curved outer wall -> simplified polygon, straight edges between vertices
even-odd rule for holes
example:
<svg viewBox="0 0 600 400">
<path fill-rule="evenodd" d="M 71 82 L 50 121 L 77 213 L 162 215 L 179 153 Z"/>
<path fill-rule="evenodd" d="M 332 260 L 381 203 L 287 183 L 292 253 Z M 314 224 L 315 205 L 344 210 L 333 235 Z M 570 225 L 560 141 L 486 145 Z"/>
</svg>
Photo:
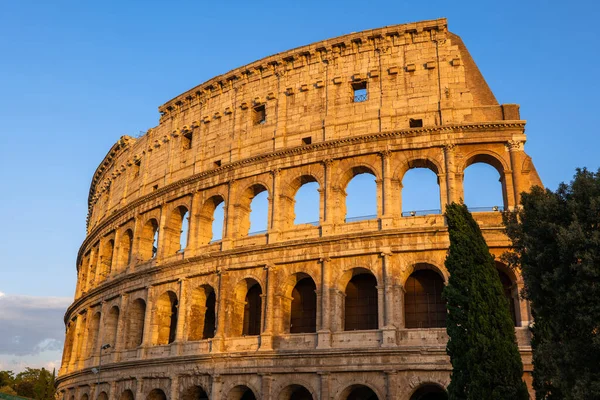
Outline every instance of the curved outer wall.
<svg viewBox="0 0 600 400">
<path fill-rule="evenodd" d="M 440 190 L 440 207 L 463 198 L 463 170 L 472 163 L 485 162 L 497 169 L 502 183 L 505 208 L 514 208 L 521 192 L 541 183 L 530 158 L 523 152 L 525 121 L 520 120 L 518 105 L 499 105 L 459 37 L 448 32 L 445 18 L 355 33 L 277 54 L 210 80 L 160 106 L 160 124 L 139 138 L 123 137 L 112 148 L 94 174 L 89 197 L 88 231 L 77 258 L 78 281 L 75 299 L 65 315 L 66 341 L 58 388 L 61 398 L 123 398 L 129 394 L 138 399 L 153 398 L 159 389 L 170 399 L 185 398 L 188 388 L 199 386 L 213 399 L 241 399 L 240 386 L 262 399 L 291 399 L 291 383 L 305 387 L 314 399 L 345 399 L 355 385 L 368 385 L 380 399 L 409 399 L 422 385 L 447 386 L 451 368 L 445 352 L 446 329 L 406 327 L 405 284 L 415 270 L 432 270 L 446 281 L 444 261 L 449 242 L 442 215 L 402 215 L 402 175 L 411 168 L 426 167 L 437 173 Z M 347 330 L 345 306 L 350 281 L 357 275 L 370 275 L 376 280 L 376 326 L 372 329 Z M 345 221 L 345 187 L 354 176 L 367 171 L 376 177 L 377 215 L 361 221 Z M 290 334 L 290 315 L 296 282 L 310 276 L 316 291 L 316 324 L 314 332 Z M 317 181 L 320 195 L 320 216 L 317 224 L 294 225 L 294 196 L 302 183 Z M 510 245 L 502 230 L 500 212 L 475 212 L 493 254 L 501 255 Z M 264 189 L 268 192 L 268 232 L 247 235 L 251 198 Z M 532 358 L 526 328 L 530 320 L 527 303 L 515 300 L 518 338 L 528 381 Z M 252 284 L 260 287 L 258 333 L 243 327 Z M 211 241 L 212 213 L 218 203 L 224 202 L 223 239 Z M 189 216 L 187 247 L 179 249 L 179 234 L 183 214 Z M 209 299 L 214 298 L 214 327 L 207 328 Z M 511 275 L 514 294 L 523 286 L 519 276 Z M 353 98 L 353 90 L 366 88 L 366 98 Z M 152 250 L 155 228 L 159 230 L 155 254 Z"/>
</svg>

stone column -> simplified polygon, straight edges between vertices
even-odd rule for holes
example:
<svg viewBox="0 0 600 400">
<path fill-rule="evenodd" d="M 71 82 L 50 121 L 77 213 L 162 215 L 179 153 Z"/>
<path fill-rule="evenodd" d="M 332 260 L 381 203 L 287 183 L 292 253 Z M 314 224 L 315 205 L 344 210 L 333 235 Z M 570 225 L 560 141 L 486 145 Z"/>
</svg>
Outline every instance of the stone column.
<svg viewBox="0 0 600 400">
<path fill-rule="evenodd" d="M 319 295 L 320 301 L 318 304 L 320 317 L 320 321 L 317 333 L 318 333 L 318 339 L 317 348 L 331 348 L 331 318 L 330 311 L 331 313 L 330 300 L 330 265 L 329 267 L 330 259 L 325 257 L 324 259 L 320 259 L 321 267 L 321 278 L 320 297 Z"/>
<path fill-rule="evenodd" d="M 515 206 L 518 206 L 520 202 L 520 193 L 528 188 L 522 187 L 521 173 L 521 169 L 523 161 L 523 142 L 516 140 L 510 140 L 507 144 L 510 156 L 511 167 L 512 173 L 512 178 L 514 190 L 513 194 L 515 203 L 514 201 Z"/>
<path fill-rule="evenodd" d="M 113 241 L 113 249 L 112 258 L 110 262 L 110 272 L 108 276 L 114 276 L 123 271 L 120 270 L 124 267 L 121 265 L 119 265 L 119 260 L 120 246 L 119 244 L 122 232 L 121 233 L 121 229 L 117 229 L 114 236 Z"/>
<path fill-rule="evenodd" d="M 324 171 L 323 175 L 324 179 L 322 190 L 322 209 L 323 207 L 321 226 L 321 235 L 333 234 L 334 212 L 335 207 L 332 192 L 332 171 L 333 161 L 329 159 L 322 161 Z"/>
<path fill-rule="evenodd" d="M 216 310 L 217 314 L 216 319 L 216 332 L 212 342 L 211 352 L 221 352 L 223 348 L 223 341 L 225 337 L 226 311 L 226 307 L 227 303 L 226 296 L 224 291 L 227 286 L 229 281 L 227 272 L 221 270 L 217 272 L 218 274 L 218 291 L 216 294 Z"/>
<path fill-rule="evenodd" d="M 328 372 L 317 372 L 320 376 L 320 400 L 329 400 L 331 399 L 330 390 L 330 373 Z"/>
<path fill-rule="evenodd" d="M 119 394 L 117 393 L 116 392 L 116 381 L 112 381 L 110 384 L 109 391 L 108 395 L 109 399 L 118 399 Z"/>
<path fill-rule="evenodd" d="M 236 208 L 234 204 L 232 204 L 233 193 L 235 192 L 237 185 L 235 180 L 231 180 L 228 184 L 228 190 L 227 199 L 225 199 L 224 214 L 224 224 L 221 243 L 222 243 L 222 250 L 230 249 L 233 245 L 233 241 L 234 237 L 238 234 L 237 230 L 235 229 L 237 216 L 235 212 Z"/>
<path fill-rule="evenodd" d="M 393 277 L 392 264 L 391 260 L 392 254 L 388 248 L 387 251 L 381 253 L 383 288 L 383 314 L 382 339 L 381 345 L 384 347 L 396 346 L 397 342 L 396 337 L 396 328 L 394 318 L 394 306 Z"/>
<path fill-rule="evenodd" d="M 263 323 L 263 328 L 260 337 L 260 350 L 272 350 L 273 315 L 273 309 L 274 291 L 275 281 L 274 277 L 275 271 L 275 267 L 271 266 L 266 266 L 265 268 L 266 274 L 265 284 L 266 286 L 266 295 L 263 295 L 263 308 L 264 312 Z"/>
<path fill-rule="evenodd" d="M 272 400 L 272 383 L 274 378 L 269 374 L 262 374 L 261 377 L 261 400 Z"/>
<path fill-rule="evenodd" d="M 272 176 L 272 186 L 269 200 L 268 233 L 268 242 L 271 243 L 279 240 L 279 234 L 281 230 L 281 207 L 282 203 L 280 197 L 279 189 L 280 185 L 280 169 L 275 169 L 269 172 Z"/>
<path fill-rule="evenodd" d="M 125 328 L 126 319 L 127 311 L 127 301 L 130 295 L 126 294 L 122 294 L 121 296 L 119 308 L 119 316 L 117 324 L 117 333 L 115 338 L 115 342 L 113 352 L 114 355 L 113 360 L 115 362 L 119 361 L 120 356 L 119 353 L 123 348 L 123 342 L 125 338 L 126 329 Z"/>
<path fill-rule="evenodd" d="M 184 278 L 179 279 L 179 288 L 177 313 L 177 322 L 175 343 L 171 348 L 171 354 L 176 355 L 181 354 L 181 348 L 185 340 L 185 333 L 184 329 L 186 325 L 186 320 L 188 281 Z"/>
<path fill-rule="evenodd" d="M 395 400 L 399 398 L 398 393 L 398 385 L 399 387 L 398 378 L 398 373 L 394 369 L 389 371 L 385 371 L 386 377 L 387 400 Z"/>
<path fill-rule="evenodd" d="M 380 185 L 381 195 L 381 213 L 380 217 L 381 225 L 381 230 L 393 226 L 393 213 L 394 215 L 392 184 L 391 179 L 392 175 L 390 157 L 391 159 L 391 151 L 385 150 L 380 153 L 382 169 L 382 184 Z"/>
<path fill-rule="evenodd" d="M 144 399 L 143 392 L 143 380 L 141 379 L 136 379 L 136 392 L 135 399 Z"/>
<path fill-rule="evenodd" d="M 93 354 L 98 354 L 99 363 L 103 363 L 101 361 L 103 353 L 102 347 L 104 344 L 105 326 L 105 322 L 107 315 L 106 302 L 102 300 L 100 308 L 101 315 L 100 316 L 100 321 L 97 334 L 97 340 L 96 347 Z"/>
<path fill-rule="evenodd" d="M 457 174 L 455 162 L 455 144 L 446 144 L 443 148 L 446 173 L 446 187 L 447 197 L 441 205 L 442 212 L 444 212 L 446 204 L 459 201 L 461 197 L 465 197 L 462 193 L 462 172 L 459 178 Z"/>
<path fill-rule="evenodd" d="M 166 254 L 166 240 L 168 235 L 166 235 L 166 229 L 168 222 L 168 214 L 174 210 L 165 210 L 163 205 L 160 208 L 160 214 L 158 223 L 159 225 L 158 231 L 157 248 L 157 252 L 154 261 L 158 260 L 169 255 L 170 254 Z"/>
<path fill-rule="evenodd" d="M 152 345 L 152 340 L 151 336 L 152 330 L 151 322 L 152 324 L 153 304 L 153 294 L 150 285 L 146 289 L 147 293 L 146 300 L 146 309 L 144 321 L 143 334 L 142 344 L 139 352 L 138 353 L 138 359 L 144 358 L 146 354 L 146 349 Z"/>
<path fill-rule="evenodd" d="M 213 400 L 220 400 L 223 398 L 222 389 L 223 384 L 222 379 L 220 375 L 216 374 L 217 375 L 211 375 L 212 380 L 211 383 L 210 399 Z"/>
<path fill-rule="evenodd" d="M 71 349 L 71 353 L 69 357 L 69 362 L 68 371 L 72 371 L 76 368 L 78 359 L 79 359 L 78 348 L 82 338 L 80 338 L 82 327 L 82 322 L 83 316 L 80 314 L 76 317 L 74 326 L 72 327 L 73 331 L 73 337 Z"/>
<path fill-rule="evenodd" d="M 198 239 L 200 235 L 200 227 L 201 196 L 200 192 L 194 192 L 192 195 L 191 204 L 189 212 L 189 218 L 188 239 L 186 249 L 186 255 L 195 255 L 198 247 Z"/>
<path fill-rule="evenodd" d="M 173 400 L 180 399 L 179 392 L 179 376 L 174 374 L 171 378 L 170 385 L 170 394 L 169 399 Z"/>
</svg>

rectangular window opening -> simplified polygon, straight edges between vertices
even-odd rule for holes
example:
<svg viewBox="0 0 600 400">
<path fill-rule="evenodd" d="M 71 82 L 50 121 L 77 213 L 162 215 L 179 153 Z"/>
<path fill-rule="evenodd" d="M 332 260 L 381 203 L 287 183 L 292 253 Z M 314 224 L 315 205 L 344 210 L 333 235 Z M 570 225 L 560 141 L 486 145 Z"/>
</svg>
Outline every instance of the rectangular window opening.
<svg viewBox="0 0 600 400">
<path fill-rule="evenodd" d="M 158 188 L 158 184 L 157 184 L 153 186 L 153 191 L 156 191 Z"/>
<path fill-rule="evenodd" d="M 409 125 L 412 129 L 413 128 L 423 127 L 423 120 L 421 119 L 410 119 L 409 121 Z"/>
<path fill-rule="evenodd" d="M 187 132 L 182 135 L 182 149 L 184 150 L 188 150 L 192 148 L 192 141 L 193 137 L 192 132 Z"/>
<path fill-rule="evenodd" d="M 221 160 L 218 160 L 214 162 L 215 167 L 220 167 L 221 165 Z"/>
<path fill-rule="evenodd" d="M 367 90 L 367 82 L 365 81 L 360 81 L 362 82 L 358 82 L 352 83 L 353 97 L 353 102 L 357 103 L 358 102 L 363 102 L 367 100 L 368 99 Z"/>
<path fill-rule="evenodd" d="M 310 145 L 312 142 L 312 137 L 305 137 L 303 138 L 302 139 L 302 144 L 305 145 Z"/>
<path fill-rule="evenodd" d="M 253 112 L 253 121 L 255 125 L 265 124 L 266 120 L 266 109 L 264 104 L 254 107 Z"/>
<path fill-rule="evenodd" d="M 139 159 L 134 162 L 134 177 L 138 177 L 140 174 L 140 172 L 141 160 Z"/>
</svg>

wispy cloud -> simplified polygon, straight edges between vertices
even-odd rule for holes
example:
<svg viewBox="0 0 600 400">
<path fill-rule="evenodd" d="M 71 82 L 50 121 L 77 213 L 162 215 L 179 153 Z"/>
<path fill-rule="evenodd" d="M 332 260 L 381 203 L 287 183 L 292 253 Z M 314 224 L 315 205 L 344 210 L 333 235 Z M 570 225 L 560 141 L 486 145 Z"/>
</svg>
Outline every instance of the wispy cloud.
<svg viewBox="0 0 600 400">
<path fill-rule="evenodd" d="M 0 357 L 0 363 L 5 363 L 8 356 L 12 356 L 11 360 L 18 362 L 18 357 L 25 357 L 29 360 L 35 360 L 28 356 L 38 356 L 43 353 L 53 354 L 54 358 L 61 351 L 64 340 L 64 329 L 63 316 L 66 309 L 71 302 L 70 298 L 10 295 L 0 292 Z"/>
</svg>

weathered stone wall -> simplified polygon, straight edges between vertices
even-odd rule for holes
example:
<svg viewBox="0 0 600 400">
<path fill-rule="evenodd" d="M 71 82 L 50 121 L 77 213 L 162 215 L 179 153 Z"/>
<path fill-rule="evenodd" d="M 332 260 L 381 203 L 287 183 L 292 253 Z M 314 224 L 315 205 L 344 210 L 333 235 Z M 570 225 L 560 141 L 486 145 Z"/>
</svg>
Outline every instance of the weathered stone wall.
<svg viewBox="0 0 600 400">
<path fill-rule="evenodd" d="M 161 106 L 160 124 L 138 139 L 123 137 L 114 145 L 93 176 L 89 200 L 88 233 L 78 255 L 78 281 L 74 302 L 66 314 L 66 341 L 58 388 L 64 399 L 96 398 L 104 392 L 109 398 L 187 398 L 187 390 L 203 391 L 212 399 L 239 399 L 249 387 L 258 398 L 290 400 L 295 387 L 307 389 L 314 399 L 346 399 L 353 388 L 367 386 L 381 399 L 407 399 L 422 386 L 446 387 L 451 369 L 445 351 L 446 334 L 443 328 L 406 329 L 405 324 L 405 284 L 415 270 L 433 270 L 445 281 L 444 261 L 449 242 L 442 214 L 415 216 L 402 214 L 402 178 L 410 168 L 425 167 L 437 174 L 440 190 L 440 208 L 463 197 L 463 170 L 475 162 L 492 164 L 501 177 L 505 209 L 518 205 L 519 193 L 541 182 L 529 157 L 523 152 L 525 122 L 520 119 L 517 105 L 499 105 L 458 36 L 449 33 L 444 19 L 366 31 L 328 40 L 269 57 L 210 80 Z M 377 295 L 377 329 L 344 331 L 346 289 L 355 275 L 375 276 Z M 345 188 L 353 177 L 365 171 L 376 176 L 377 215 L 364 221 L 346 222 Z M 289 333 L 294 285 L 305 277 L 316 285 L 316 325 L 313 333 Z M 294 197 L 304 182 L 319 184 L 320 208 L 318 224 L 294 225 Z M 518 338 L 527 373 L 531 372 L 531 355 L 526 328 L 530 321 L 528 306 L 517 297 L 523 281 L 508 270 L 513 286 Z M 491 209 L 475 214 L 493 253 L 500 256 L 510 245 L 502 230 L 500 213 Z M 251 198 L 266 189 L 269 199 L 268 232 L 248 236 Z M 259 335 L 244 335 L 248 302 L 246 297 L 253 284 L 260 289 Z M 223 239 L 212 242 L 213 211 L 220 202 L 225 204 Z M 185 249 L 179 249 L 181 223 L 189 216 L 189 232 Z M 366 88 L 366 97 L 354 98 L 354 88 Z M 213 333 L 201 328 L 212 322 Z"/>
</svg>

